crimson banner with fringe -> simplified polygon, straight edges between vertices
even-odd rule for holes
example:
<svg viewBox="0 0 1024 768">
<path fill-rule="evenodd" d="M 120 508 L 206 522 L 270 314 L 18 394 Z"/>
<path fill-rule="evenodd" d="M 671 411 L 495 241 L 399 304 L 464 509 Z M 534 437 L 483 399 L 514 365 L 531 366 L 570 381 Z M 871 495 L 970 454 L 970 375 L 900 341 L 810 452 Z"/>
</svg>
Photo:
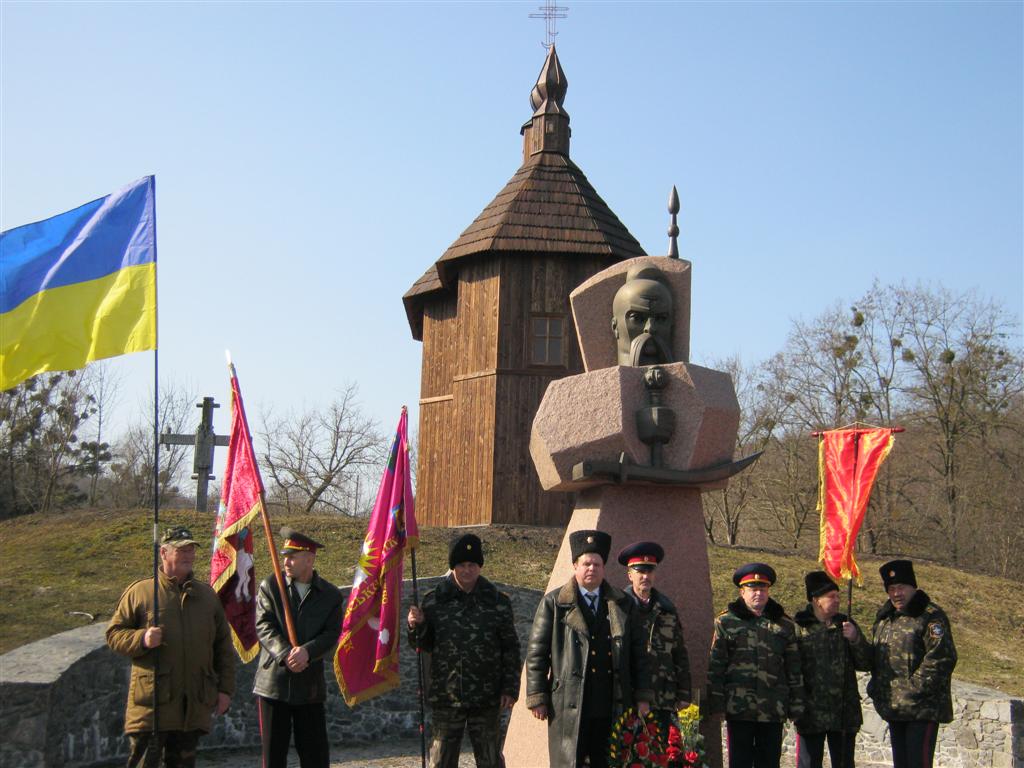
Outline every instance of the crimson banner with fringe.
<svg viewBox="0 0 1024 768">
<path fill-rule="evenodd" d="M 255 605 L 257 585 L 254 565 L 252 525 L 261 511 L 263 486 L 248 426 L 236 372 L 231 365 L 231 433 L 214 538 L 210 574 L 210 583 L 219 596 L 232 630 L 232 637 L 237 653 L 245 664 L 258 655 L 259 645 L 255 622 Z"/>
<path fill-rule="evenodd" d="M 819 480 L 820 544 L 819 559 L 825 569 L 836 581 L 854 579 L 861 583 L 860 571 L 854 556 L 854 547 L 867 507 L 872 487 L 880 467 L 890 451 L 894 441 L 893 428 L 845 428 L 820 432 L 819 449 Z"/>
<path fill-rule="evenodd" d="M 413 549 L 418 544 L 418 531 L 414 513 L 407 431 L 407 412 L 404 407 L 369 522 L 348 601 L 334 662 L 335 673 L 346 704 L 353 706 L 399 686 L 399 640 L 403 624 L 400 616 L 402 577 L 405 551 Z"/>
</svg>

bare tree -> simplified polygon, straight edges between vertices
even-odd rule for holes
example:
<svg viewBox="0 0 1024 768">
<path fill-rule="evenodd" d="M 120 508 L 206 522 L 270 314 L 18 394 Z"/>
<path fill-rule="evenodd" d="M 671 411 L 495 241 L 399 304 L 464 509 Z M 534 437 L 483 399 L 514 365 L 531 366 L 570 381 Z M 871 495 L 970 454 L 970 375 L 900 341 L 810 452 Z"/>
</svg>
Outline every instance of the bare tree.
<svg viewBox="0 0 1024 768">
<path fill-rule="evenodd" d="M 739 358 L 735 356 L 714 363 L 713 368 L 727 372 L 732 377 L 740 409 L 740 421 L 734 454 L 740 458 L 766 449 L 781 421 L 782 413 L 789 407 L 784 401 L 768 395 L 769 366 L 745 367 Z M 756 499 L 756 489 L 760 477 L 759 464 L 755 465 L 730 480 L 726 489 L 705 494 L 704 524 L 709 541 L 716 542 L 716 530 L 719 526 L 723 529 L 725 541 L 730 547 L 737 544 L 742 521 Z"/>
<path fill-rule="evenodd" d="M 955 295 L 945 290 L 899 288 L 893 291 L 907 317 L 901 360 L 911 369 L 907 390 L 910 419 L 933 435 L 925 459 L 939 478 L 939 490 L 923 509 L 943 533 L 952 563 L 960 562 L 965 519 L 968 509 L 963 500 L 965 463 L 994 430 L 998 431 L 1000 420 L 1024 390 L 1024 377 L 1020 356 L 1011 348 L 1013 324 L 1000 308 L 971 294 Z"/>
<path fill-rule="evenodd" d="M 153 479 L 154 441 L 152 393 L 147 401 L 140 405 L 138 415 L 116 444 L 104 493 L 114 506 L 147 506 L 153 502 Z M 188 418 L 194 415 L 197 397 L 194 390 L 170 380 L 161 382 L 158 418 L 161 431 L 181 433 L 189 431 Z M 158 476 L 159 503 L 166 504 L 178 495 L 184 469 L 190 456 L 190 446 L 182 445 L 161 446 L 159 452 L 160 462 Z"/>
<path fill-rule="evenodd" d="M 367 480 L 363 474 L 369 467 L 379 467 L 384 458 L 386 446 L 375 422 L 363 413 L 357 399 L 358 386 L 353 383 L 346 386 L 326 408 L 308 410 L 280 418 L 267 414 L 262 421 L 261 439 L 265 448 L 261 458 L 271 482 L 270 499 L 284 505 L 289 511 L 300 509 L 307 512 L 320 507 L 351 515 L 359 514 L 362 510 L 356 507 L 353 490 L 366 486 Z"/>
<path fill-rule="evenodd" d="M 110 365 L 108 361 L 100 361 L 90 366 L 86 384 L 95 406 L 95 415 L 93 421 L 95 426 L 94 439 L 82 442 L 82 449 L 86 457 L 84 464 L 84 473 L 89 478 L 88 503 L 91 507 L 96 505 L 99 480 L 106 466 L 113 458 L 109 442 L 103 440 L 111 411 L 116 408 L 123 376 L 115 366 Z"/>
<path fill-rule="evenodd" d="M 85 499 L 76 484 L 82 473 L 83 454 L 78 433 L 95 413 L 95 403 L 86 386 L 86 377 L 80 370 L 42 374 L 0 394 L 0 475 L 3 479 L 0 495 L 2 517 L 74 506 Z"/>
</svg>

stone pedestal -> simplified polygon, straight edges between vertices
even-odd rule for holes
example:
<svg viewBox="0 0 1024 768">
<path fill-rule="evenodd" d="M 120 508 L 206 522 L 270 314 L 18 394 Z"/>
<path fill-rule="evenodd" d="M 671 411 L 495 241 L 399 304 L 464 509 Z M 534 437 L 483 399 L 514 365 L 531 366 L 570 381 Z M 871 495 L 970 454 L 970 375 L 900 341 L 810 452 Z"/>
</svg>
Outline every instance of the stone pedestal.
<svg viewBox="0 0 1024 768">
<path fill-rule="evenodd" d="M 706 682 L 707 662 L 713 628 L 713 611 L 706 541 L 700 491 L 658 486 L 624 486 L 606 485 L 581 492 L 553 568 L 546 591 L 555 590 L 572 578 L 569 535 L 579 529 L 599 529 L 612 536 L 612 550 L 606 569 L 606 581 L 622 589 L 628 585 L 625 569 L 615 560 L 619 549 L 639 540 L 655 540 L 665 548 L 665 557 L 657 572 L 657 588 L 671 599 L 679 611 L 689 655 L 693 690 L 703 690 Z M 535 719 L 525 706 L 526 683 L 524 670 L 520 700 L 513 711 L 504 750 L 507 768 L 548 768 L 547 723 Z M 712 727 L 713 737 L 705 738 L 711 765 L 720 765 L 720 739 L 717 728 Z"/>
</svg>

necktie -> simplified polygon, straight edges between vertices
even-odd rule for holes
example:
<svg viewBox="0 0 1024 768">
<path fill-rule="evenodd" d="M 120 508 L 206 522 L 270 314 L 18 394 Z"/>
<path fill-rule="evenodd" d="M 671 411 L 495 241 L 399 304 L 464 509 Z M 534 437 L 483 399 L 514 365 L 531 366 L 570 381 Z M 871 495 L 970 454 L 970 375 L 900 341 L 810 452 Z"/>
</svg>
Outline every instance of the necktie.
<svg viewBox="0 0 1024 768">
<path fill-rule="evenodd" d="M 589 607 L 592 613 L 595 615 L 597 614 L 597 595 L 592 593 L 585 596 Z"/>
</svg>

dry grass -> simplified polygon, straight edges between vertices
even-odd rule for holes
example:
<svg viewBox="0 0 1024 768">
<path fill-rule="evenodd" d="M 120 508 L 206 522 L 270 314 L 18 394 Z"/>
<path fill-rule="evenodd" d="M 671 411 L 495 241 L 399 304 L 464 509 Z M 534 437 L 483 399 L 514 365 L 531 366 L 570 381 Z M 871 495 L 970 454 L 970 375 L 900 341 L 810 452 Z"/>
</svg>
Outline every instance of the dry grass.
<svg viewBox="0 0 1024 768">
<path fill-rule="evenodd" d="M 151 574 L 150 511 L 86 511 L 44 516 L 34 515 L 0 523 L 0 652 L 82 624 L 89 619 L 68 613 L 79 610 L 106 621 L 122 590 L 134 580 Z M 1018 600 L 1016 582 L 971 574 L 934 564 L 917 563 L 918 582 L 950 615 L 960 657 L 956 677 L 1017 695 L 1024 695 L 1024 603 Z M 473 529 L 486 543 L 488 554 L 485 574 L 497 581 L 543 589 L 562 537 L 559 530 L 516 526 L 496 526 Z M 735 566 L 754 559 L 770 561 L 780 574 L 773 596 L 792 613 L 804 603 L 802 573 L 817 567 L 815 561 L 805 557 L 712 546 L 709 550 L 715 604 L 722 607 L 736 594 L 730 578 Z M 338 584 L 349 583 L 365 531 L 365 521 L 321 515 L 293 515 L 288 523 L 328 545 L 318 557 L 318 570 Z M 876 570 L 881 560 L 863 559 L 865 588 L 854 588 L 854 617 L 867 630 L 884 596 Z M 446 570 L 449 529 L 422 529 L 417 571 L 423 576 L 437 575 Z M 175 510 L 161 512 L 163 522 L 188 525 L 199 538 L 212 536 L 213 516 Z M 205 578 L 208 566 L 202 564 L 197 571 Z"/>
</svg>

